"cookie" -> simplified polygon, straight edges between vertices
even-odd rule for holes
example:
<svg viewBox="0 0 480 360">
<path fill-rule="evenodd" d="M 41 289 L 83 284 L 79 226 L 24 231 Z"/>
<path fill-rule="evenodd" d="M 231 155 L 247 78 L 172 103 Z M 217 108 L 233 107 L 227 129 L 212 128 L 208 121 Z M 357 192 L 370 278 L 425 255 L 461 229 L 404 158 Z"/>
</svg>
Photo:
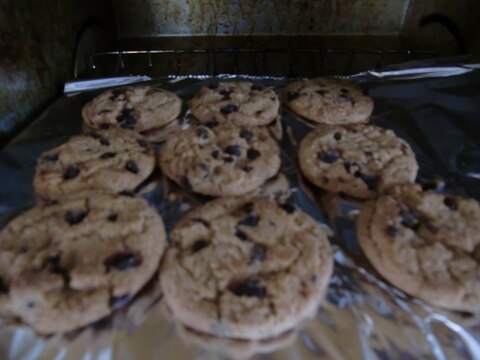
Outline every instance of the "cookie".
<svg viewBox="0 0 480 360">
<path fill-rule="evenodd" d="M 413 182 L 416 176 L 418 168 L 414 153 L 405 141 L 395 136 L 394 132 L 371 125 L 358 124 L 347 127 L 324 125 L 308 134 L 301 142 L 298 154 L 300 167 L 302 172 L 310 182 L 328 191 L 335 192 L 341 192 L 359 198 L 370 198 L 394 185 Z"/>
<path fill-rule="evenodd" d="M 280 165 L 280 151 L 276 143 L 270 136 L 267 129 L 258 127 L 246 128 L 227 123 L 216 122 L 203 126 L 194 126 L 183 131 L 175 137 L 168 140 L 161 148 L 159 156 L 159 162 L 163 173 L 187 190 L 213 196 L 240 195 L 253 191 L 278 172 Z"/>
<path fill-rule="evenodd" d="M 359 242 L 365 254 L 373 266 L 381 275 L 395 286 L 411 295 L 437 306 L 449 309 L 476 312 L 480 312 L 480 204 L 474 200 L 447 194 L 441 194 L 431 190 L 423 191 L 419 185 L 400 186 L 393 192 L 368 202 L 361 210 L 358 222 L 358 232 Z"/>
<path fill-rule="evenodd" d="M 64 197 L 51 205 L 40 204 L 11 221 L 0 234 L 0 315 L 18 318 L 42 334 L 69 331 L 91 323 L 109 314 L 114 309 L 128 303 L 158 269 L 160 257 L 164 249 L 166 236 L 161 218 L 143 199 L 97 192 L 84 192 Z"/>
<path fill-rule="evenodd" d="M 279 106 L 279 101 L 277 96 L 271 88 L 249 82 L 220 82 L 217 84 L 213 84 L 202 87 L 198 93 L 189 101 L 189 104 L 192 114 L 201 121 L 206 121 L 215 120 L 221 122 L 232 122 L 235 124 L 245 126 L 259 126 L 266 125 L 274 121 L 278 114 Z"/>
<path fill-rule="evenodd" d="M 305 79 L 290 84 L 286 86 L 284 95 L 287 106 L 297 114 L 307 119 L 317 123 L 337 125 L 367 122 L 373 110 L 374 104 L 372 99 L 363 93 L 361 89 L 353 83 L 342 80 L 330 78 L 316 78 L 314 79 Z"/>
<path fill-rule="evenodd" d="M 126 87 L 107 91 L 101 94 L 85 105 L 82 111 L 82 116 L 84 121 L 87 125 L 96 129 L 105 129 L 111 127 L 119 127 L 134 130 L 137 132 L 141 132 L 159 128 L 173 121 L 181 112 L 181 99 L 173 93 L 168 91 L 147 86 L 136 86 L 134 87 Z"/>
<path fill-rule="evenodd" d="M 108 130 L 103 130 L 73 137 L 63 144 L 51 150 L 45 152 L 37 159 L 34 187 L 36 192 L 42 199 L 55 199 L 63 195 L 89 189 L 103 189 L 113 192 L 132 191 L 151 174 L 155 166 L 155 156 L 153 148 L 144 138 L 132 131 L 112 128 Z"/>
<path fill-rule="evenodd" d="M 315 221 L 294 206 L 292 202 L 278 203 L 268 199 L 244 197 L 217 199 L 189 213 L 176 225 L 171 234 L 171 247 L 166 251 L 161 270 L 161 283 L 167 303 L 178 321 L 195 330 L 222 337 L 253 340 L 274 337 L 294 328 L 304 320 L 314 315 L 325 293 L 332 271 L 332 252 L 324 231 Z"/>
</svg>

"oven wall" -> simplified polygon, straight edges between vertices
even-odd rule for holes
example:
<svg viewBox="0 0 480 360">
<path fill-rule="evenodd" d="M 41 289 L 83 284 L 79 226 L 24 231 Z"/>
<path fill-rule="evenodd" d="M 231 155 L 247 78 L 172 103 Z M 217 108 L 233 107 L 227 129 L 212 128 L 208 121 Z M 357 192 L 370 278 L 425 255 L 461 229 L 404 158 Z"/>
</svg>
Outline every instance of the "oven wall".
<svg viewBox="0 0 480 360">
<path fill-rule="evenodd" d="M 373 35 L 398 34 L 402 28 L 410 0 L 301 0 L 278 0 L 268 1 L 246 0 L 225 0 L 209 1 L 187 0 L 116 0 L 115 7 L 118 28 L 120 37 L 138 37 L 179 36 L 246 35 L 287 34 L 291 35 L 310 34 L 333 34 L 337 35 L 368 34 Z"/>
<path fill-rule="evenodd" d="M 0 2 L 0 145 L 4 144 L 12 135 L 32 119 L 56 96 L 60 93 L 64 82 L 72 76 L 72 66 L 76 35 L 88 19 L 98 24 L 103 24 L 104 29 L 114 26 L 110 1 L 102 0 L 91 1 L 77 0 L 51 0 L 45 1 L 5 0 Z M 101 42 L 95 36 L 91 36 L 91 42 Z M 115 34 L 110 31 L 106 33 Z M 111 39 L 101 41 L 111 41 Z"/>
</svg>

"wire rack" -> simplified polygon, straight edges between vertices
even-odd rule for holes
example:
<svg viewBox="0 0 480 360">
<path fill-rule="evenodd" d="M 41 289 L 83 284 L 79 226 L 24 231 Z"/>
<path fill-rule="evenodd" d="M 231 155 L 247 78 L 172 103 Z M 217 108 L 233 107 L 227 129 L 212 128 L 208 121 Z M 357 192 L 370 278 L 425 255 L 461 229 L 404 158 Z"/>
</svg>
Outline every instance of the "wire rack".
<svg viewBox="0 0 480 360">
<path fill-rule="evenodd" d="M 75 77 L 98 77 L 118 75 L 147 75 L 155 77 L 160 76 L 201 75 L 214 76 L 220 74 L 243 74 L 263 76 L 287 76 L 291 77 L 321 75 L 325 74 L 342 75 L 379 68 L 391 64 L 414 60 L 436 57 L 436 53 L 432 51 L 414 50 L 368 49 L 330 49 L 243 49 L 176 49 L 113 51 L 95 53 L 86 58 L 84 67 L 80 70 L 79 64 L 75 64 Z"/>
</svg>

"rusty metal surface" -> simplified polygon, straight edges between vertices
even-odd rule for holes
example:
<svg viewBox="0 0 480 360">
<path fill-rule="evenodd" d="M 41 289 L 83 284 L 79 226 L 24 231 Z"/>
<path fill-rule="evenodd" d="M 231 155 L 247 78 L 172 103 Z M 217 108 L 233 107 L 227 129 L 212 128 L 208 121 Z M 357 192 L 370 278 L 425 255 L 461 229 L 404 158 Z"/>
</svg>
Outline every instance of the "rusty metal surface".
<svg viewBox="0 0 480 360">
<path fill-rule="evenodd" d="M 280 0 L 267 1 L 247 0 L 219 0 L 215 1 L 183 0 L 116 0 L 115 5 L 115 13 L 120 37 L 150 37 L 170 35 L 248 35 L 271 34 L 367 34 L 371 35 L 388 34 L 399 34 L 410 0 Z"/>
<path fill-rule="evenodd" d="M 64 81 L 69 78 L 75 41 L 76 33 L 84 20 L 91 16 L 99 16 L 107 10 L 109 1 L 103 0 L 93 2 L 56 0 L 50 1 L 29 1 L 8 0 L 0 2 L 0 146 L 15 131 L 35 116 L 45 105 L 59 94 Z"/>
</svg>

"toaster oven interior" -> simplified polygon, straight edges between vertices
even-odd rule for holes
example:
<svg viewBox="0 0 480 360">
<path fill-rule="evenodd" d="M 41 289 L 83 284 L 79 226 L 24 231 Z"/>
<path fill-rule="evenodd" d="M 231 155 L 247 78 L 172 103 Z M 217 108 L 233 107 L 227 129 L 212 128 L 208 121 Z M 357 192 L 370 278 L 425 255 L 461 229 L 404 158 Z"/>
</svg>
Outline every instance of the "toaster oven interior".
<svg viewBox="0 0 480 360">
<path fill-rule="evenodd" d="M 52 101 L 61 94 L 64 82 L 69 80 L 127 75 L 147 75 L 153 77 L 191 75 L 245 74 L 258 76 L 305 77 L 324 75 L 345 75 L 413 60 L 478 53 L 479 49 L 479 26 L 480 2 L 476 0 L 275 0 L 271 1 L 243 0 L 200 1 L 194 0 L 130 0 L 64 1 L 32 2 L 7 0 L 0 3 L 0 46 L 2 53 L 0 60 L 0 144 L 4 144 L 33 119 Z"/>
</svg>

